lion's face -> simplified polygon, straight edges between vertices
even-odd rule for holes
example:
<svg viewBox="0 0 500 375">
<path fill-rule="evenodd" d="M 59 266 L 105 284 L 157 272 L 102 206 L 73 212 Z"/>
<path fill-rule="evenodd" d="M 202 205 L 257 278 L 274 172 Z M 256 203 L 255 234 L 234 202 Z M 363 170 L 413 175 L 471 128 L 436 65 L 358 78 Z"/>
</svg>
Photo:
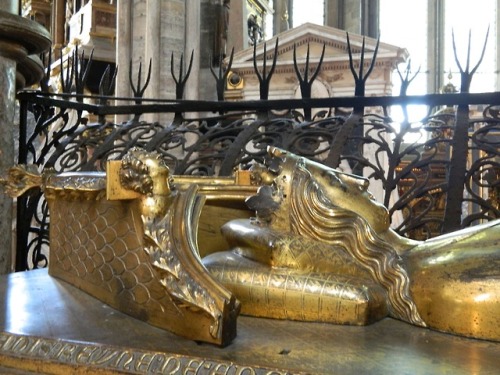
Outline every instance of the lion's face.
<svg viewBox="0 0 500 375">
<path fill-rule="evenodd" d="M 171 178 L 169 174 L 169 170 L 159 154 L 155 152 L 146 152 L 145 150 L 137 148 L 131 148 L 122 160 L 122 166 L 120 176 L 122 185 L 132 190 L 139 192 L 144 195 L 159 194 L 165 195 L 170 193 Z"/>
</svg>

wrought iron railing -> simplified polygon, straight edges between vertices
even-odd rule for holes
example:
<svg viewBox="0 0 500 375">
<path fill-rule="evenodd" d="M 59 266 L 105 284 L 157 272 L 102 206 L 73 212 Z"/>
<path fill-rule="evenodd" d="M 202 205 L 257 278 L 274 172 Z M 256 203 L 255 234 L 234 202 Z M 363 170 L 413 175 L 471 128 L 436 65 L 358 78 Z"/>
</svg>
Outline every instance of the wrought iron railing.
<svg viewBox="0 0 500 375">
<path fill-rule="evenodd" d="M 20 113 L 19 163 L 36 165 L 41 169 L 53 168 L 56 172 L 104 170 L 107 160 L 120 158 L 133 146 L 160 153 L 175 174 L 229 176 L 237 165 L 247 169 L 254 162 L 266 163 L 266 145 L 273 145 L 319 161 L 329 166 L 370 177 L 383 188 L 380 198 L 390 211 L 394 229 L 402 235 L 415 238 L 429 237 L 500 217 L 500 93 L 467 94 L 439 94 L 418 96 L 376 97 L 355 96 L 351 97 L 312 99 L 306 97 L 295 100 L 265 100 L 273 69 L 259 73 L 262 100 L 233 102 L 219 101 L 151 100 L 142 98 L 143 89 L 138 78 L 133 98 L 117 98 L 109 96 L 114 80 L 109 71 L 103 76 L 100 96 L 82 95 L 85 75 L 85 65 L 76 53 L 73 59 L 73 66 L 61 71 L 64 91 L 69 92 L 71 80 L 78 81 L 76 94 L 53 94 L 41 91 L 26 91 L 19 93 Z M 31 190 L 17 200 L 17 242 L 16 271 L 46 266 L 47 261 L 49 213 L 41 191 Z M 406 114 L 408 105 L 424 105 L 428 114 L 416 123 L 411 123 L 406 115 L 403 121 L 396 124 L 390 116 L 392 108 L 401 107 Z M 356 72 L 351 58 L 351 65 L 358 94 L 364 92 L 364 84 L 369 73 Z M 142 120 L 149 113 L 170 113 L 172 120 L 167 123 L 149 122 Z M 298 81 L 305 93 L 313 81 L 296 66 Z M 217 82 L 225 78 L 231 64 L 213 75 Z M 177 86 L 181 92 L 187 79 L 180 70 Z M 129 115 L 125 122 L 115 123 L 115 115 Z M 311 119 L 314 108 L 328 108 Z M 110 101 L 117 99 L 130 104 L 110 105 Z M 470 83 L 471 75 L 464 72 L 462 79 Z M 407 87 L 411 80 L 406 75 L 403 87 Z M 409 135 L 414 139 L 410 144 L 405 141 Z"/>
</svg>

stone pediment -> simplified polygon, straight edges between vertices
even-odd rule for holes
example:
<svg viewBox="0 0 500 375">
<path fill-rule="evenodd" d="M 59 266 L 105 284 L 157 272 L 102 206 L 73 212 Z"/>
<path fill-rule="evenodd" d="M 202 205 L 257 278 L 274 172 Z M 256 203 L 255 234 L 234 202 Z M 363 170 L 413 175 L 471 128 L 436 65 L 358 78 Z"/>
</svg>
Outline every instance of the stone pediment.
<svg viewBox="0 0 500 375">
<path fill-rule="evenodd" d="M 258 65 L 261 67 L 265 48 L 268 61 L 267 66 L 271 66 L 276 41 L 278 38 L 278 47 L 277 70 L 282 70 L 287 67 L 293 66 L 293 51 L 295 45 L 298 64 L 305 63 L 309 45 L 310 62 L 318 61 L 324 44 L 325 52 L 323 68 L 335 66 L 342 69 L 348 68 L 348 47 L 346 31 L 316 24 L 307 23 L 300 26 L 281 33 L 271 39 L 257 45 L 256 54 Z M 388 63 L 393 66 L 406 60 L 408 56 L 406 49 L 380 42 L 377 58 L 377 65 Z M 250 47 L 234 54 L 232 69 L 245 74 L 247 69 L 253 71 L 253 58 L 254 48 Z M 356 34 L 349 33 L 349 37 L 354 61 L 360 61 L 363 42 L 363 36 Z M 376 39 L 365 37 L 365 63 L 371 61 L 376 45 Z"/>
</svg>

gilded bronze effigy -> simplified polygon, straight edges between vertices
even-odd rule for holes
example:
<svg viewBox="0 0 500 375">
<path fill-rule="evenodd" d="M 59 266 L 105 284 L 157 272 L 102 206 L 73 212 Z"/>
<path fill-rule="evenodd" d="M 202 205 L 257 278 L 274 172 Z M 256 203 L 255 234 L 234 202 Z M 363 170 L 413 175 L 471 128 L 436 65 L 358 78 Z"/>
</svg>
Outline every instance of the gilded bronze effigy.
<svg viewBox="0 0 500 375">
<path fill-rule="evenodd" d="M 121 161 L 109 162 L 106 173 L 67 173 L 58 175 L 48 171 L 40 175 L 28 168 L 13 167 L 7 187 L 12 195 L 20 194 L 33 186 L 41 186 L 49 202 L 51 215 L 51 245 L 50 274 L 67 281 L 119 310 L 188 338 L 227 346 L 236 335 L 236 320 L 238 313 L 259 317 L 358 325 L 367 325 L 389 316 L 416 325 L 468 337 L 500 341 L 500 221 L 494 221 L 422 242 L 401 237 L 391 229 L 387 209 L 375 201 L 368 190 L 368 180 L 338 171 L 280 149 L 269 147 L 268 165 L 255 164 L 250 171 L 237 170 L 232 178 L 215 178 L 172 176 L 158 155 L 133 148 Z"/>
<path fill-rule="evenodd" d="M 233 250 L 227 252 L 212 254 L 204 259 L 204 263 L 222 284 L 228 287 L 242 303 L 242 313 L 262 317 L 362 325 L 390 316 L 416 325 L 465 336 L 500 341 L 500 221 L 495 221 L 423 242 L 414 241 L 401 237 L 389 228 L 388 211 L 373 199 L 368 190 L 368 180 L 331 169 L 310 160 L 270 146 L 269 152 L 273 159 L 269 164 L 271 168 L 256 167 L 252 179 L 262 182 L 257 194 L 247 199 L 249 207 L 255 210 L 256 218 L 230 221 L 221 229 Z"/>
</svg>

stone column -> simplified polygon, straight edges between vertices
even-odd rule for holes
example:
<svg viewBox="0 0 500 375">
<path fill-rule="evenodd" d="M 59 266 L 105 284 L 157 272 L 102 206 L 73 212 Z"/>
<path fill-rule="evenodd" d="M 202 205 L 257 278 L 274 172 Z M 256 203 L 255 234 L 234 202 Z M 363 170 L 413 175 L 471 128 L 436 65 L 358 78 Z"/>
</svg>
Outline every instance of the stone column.
<svg viewBox="0 0 500 375">
<path fill-rule="evenodd" d="M 500 89 L 500 48 L 496 47 L 496 82 L 495 91 L 499 91 Z M 499 41 L 500 34 L 500 22 L 496 21 L 496 34 L 497 42 L 496 40 L 497 47 L 500 40 Z M 500 10 L 500 0 L 497 0 L 497 21 L 498 19 L 498 13 Z"/>
<path fill-rule="evenodd" d="M 2 127 L 2 131 L 0 137 L 0 176 L 5 176 L 10 167 L 14 165 L 14 138 L 13 131 L 15 108 L 16 63 L 16 60 L 20 61 L 26 57 L 27 53 L 21 45 L 8 41 L 0 40 L 0 123 Z M 13 207 L 11 198 L 2 194 L 0 198 L 0 230 L 3 234 L 0 238 L 0 274 L 6 274 L 12 271 L 13 260 L 12 241 L 13 237 L 11 236 L 13 223 Z M 0 4 L 0 11 L 10 12 L 17 15 L 17 3 L 7 1 Z M 5 20 L 12 18 L 10 15 L 4 14 Z"/>
<path fill-rule="evenodd" d="M 293 6 L 293 2 L 289 0 L 275 0 L 273 3 L 274 12 L 273 23 L 273 36 L 289 29 L 291 24 L 290 14 L 290 10 Z"/>
<path fill-rule="evenodd" d="M 15 160 L 14 149 L 14 124 L 16 85 L 16 72 L 17 62 L 23 62 L 29 55 L 36 54 L 46 51 L 50 46 L 50 36 L 47 30 L 35 22 L 17 15 L 18 11 L 18 1 L 3 1 L 0 6 L 0 124 L 1 128 L 0 139 L 0 176 L 6 176 L 8 171 L 14 164 Z M 4 274 L 12 271 L 13 257 L 11 232 L 13 224 L 12 199 L 4 194 L 0 194 L 0 234 L 0 274 Z"/>
<path fill-rule="evenodd" d="M 428 43 L 427 56 L 427 61 L 429 74 L 427 80 L 427 91 L 430 93 L 437 93 L 443 85 L 444 67 L 443 68 L 444 58 L 444 50 L 443 46 L 444 40 L 444 6 L 443 2 L 432 0 L 428 0 L 428 32 L 427 39 Z"/>
<path fill-rule="evenodd" d="M 344 8 L 344 0 L 325 0 L 325 25 L 327 26 L 334 27 L 340 29 L 344 29 L 344 15 L 345 17 Z"/>
<path fill-rule="evenodd" d="M 2 2 L 0 4 L 0 10 L 1 10 L 14 14 L 18 15 L 19 13 L 19 0 L 2 0 Z"/>
<path fill-rule="evenodd" d="M 343 14 L 344 25 L 344 29 L 349 32 L 358 34 L 362 34 L 361 26 L 362 4 L 361 0 L 343 0 L 343 8 L 344 16 Z"/>
<path fill-rule="evenodd" d="M 116 46 L 116 65 L 118 69 L 115 84 L 115 92 L 117 97 L 131 97 L 131 92 L 129 80 L 129 66 L 131 58 L 131 38 L 132 32 L 131 27 L 131 5 L 132 1 L 117 1 L 117 28 L 116 33 L 117 37 Z M 115 121 L 117 123 L 128 120 L 128 116 L 122 115 L 117 115 Z M 128 102 L 116 101 L 118 106 L 119 105 L 131 104 Z"/>
<path fill-rule="evenodd" d="M 54 55 L 54 59 L 60 58 L 60 49 L 65 43 L 65 0 L 53 0 L 52 5 L 52 34 L 54 39 L 53 41 Z"/>
<path fill-rule="evenodd" d="M 378 38 L 379 30 L 379 0 L 362 0 L 361 25 L 361 34 L 370 37 L 374 38 Z"/>
<path fill-rule="evenodd" d="M 228 37 L 227 46 L 229 51 L 234 47 L 235 52 L 240 51 L 248 47 L 247 24 L 246 4 L 246 0 L 232 0 L 229 21 L 229 33 Z"/>
<path fill-rule="evenodd" d="M 12 59 L 1 55 L 0 56 L 0 124 L 2 124 L 2 130 L 0 137 L 0 175 L 5 176 L 10 168 L 14 165 L 14 154 L 13 131 L 15 103 L 16 62 Z M 1 194 L 0 199 L 0 229 L 3 234 L 0 238 L 0 274 L 5 274 L 11 271 L 12 259 L 12 237 L 6 234 L 12 233 L 12 222 L 13 218 L 12 209 L 12 198 Z M 4 49 L 3 41 L 0 41 L 0 50 Z"/>
<path fill-rule="evenodd" d="M 161 0 L 147 0 L 146 11 L 145 51 L 145 61 L 143 61 L 144 71 L 146 73 L 149 66 L 149 62 L 152 61 L 152 66 L 151 79 L 145 93 L 145 98 L 152 98 L 156 99 L 160 98 L 160 81 L 161 51 L 160 39 L 161 33 L 161 22 L 160 18 L 161 12 Z M 159 120 L 159 114 L 155 113 L 144 115 L 145 120 L 151 122 L 155 122 Z"/>
<path fill-rule="evenodd" d="M 194 51 L 194 56 L 192 68 L 189 78 L 189 83 L 185 89 L 185 99 L 190 100 L 199 100 L 200 70 L 200 51 L 201 53 L 200 44 L 201 27 L 200 9 L 201 5 L 199 1 L 188 1 L 186 4 L 185 16 L 186 20 L 186 30 L 185 53 L 184 53 L 186 62 L 189 61 L 192 51 Z"/>
</svg>

